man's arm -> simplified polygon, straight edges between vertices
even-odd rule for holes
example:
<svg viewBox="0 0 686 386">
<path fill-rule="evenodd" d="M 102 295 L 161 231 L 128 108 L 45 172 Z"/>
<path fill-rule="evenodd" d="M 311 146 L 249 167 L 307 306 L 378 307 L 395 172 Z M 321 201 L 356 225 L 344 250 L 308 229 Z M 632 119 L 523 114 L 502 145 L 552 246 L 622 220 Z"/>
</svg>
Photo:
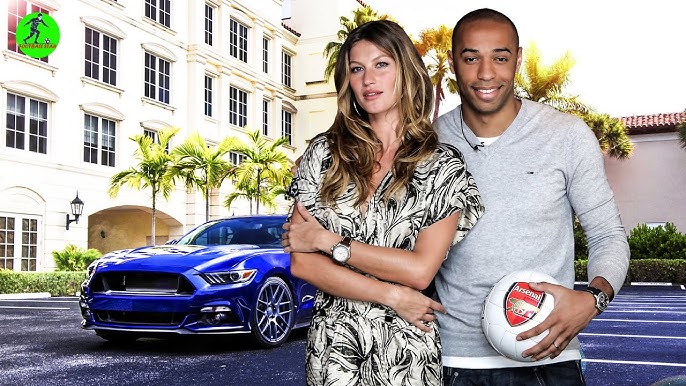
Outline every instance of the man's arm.
<svg viewBox="0 0 686 386">
<path fill-rule="evenodd" d="M 625 279 L 628 268 L 630 253 L 626 235 L 613 194 L 606 177 L 602 155 L 597 140 L 590 129 L 584 123 L 569 130 L 568 135 L 572 136 L 566 143 L 571 144 L 566 151 L 568 188 L 567 195 L 587 237 L 589 254 L 587 269 L 590 287 L 595 287 L 606 293 L 611 299 L 620 289 Z M 578 335 L 599 312 L 593 294 L 585 291 L 577 291 L 550 284 L 532 285 L 533 289 L 545 291 L 552 294 L 555 299 L 555 308 L 544 322 L 534 328 L 519 334 L 517 338 L 528 339 L 549 329 L 549 334 L 538 344 L 522 353 L 537 360 L 550 356 L 554 358 Z"/>
</svg>

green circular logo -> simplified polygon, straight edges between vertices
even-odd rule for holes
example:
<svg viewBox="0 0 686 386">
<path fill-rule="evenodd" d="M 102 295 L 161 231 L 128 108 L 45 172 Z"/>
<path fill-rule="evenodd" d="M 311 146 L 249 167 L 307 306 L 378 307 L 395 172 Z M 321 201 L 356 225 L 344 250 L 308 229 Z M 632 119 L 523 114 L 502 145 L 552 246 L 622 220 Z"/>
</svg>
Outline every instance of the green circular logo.
<svg viewBox="0 0 686 386">
<path fill-rule="evenodd" d="M 56 48 L 60 39 L 60 33 L 58 25 L 50 15 L 36 12 L 27 15 L 20 20 L 16 30 L 17 47 L 26 55 L 38 59 L 46 57 L 52 53 Z"/>
</svg>

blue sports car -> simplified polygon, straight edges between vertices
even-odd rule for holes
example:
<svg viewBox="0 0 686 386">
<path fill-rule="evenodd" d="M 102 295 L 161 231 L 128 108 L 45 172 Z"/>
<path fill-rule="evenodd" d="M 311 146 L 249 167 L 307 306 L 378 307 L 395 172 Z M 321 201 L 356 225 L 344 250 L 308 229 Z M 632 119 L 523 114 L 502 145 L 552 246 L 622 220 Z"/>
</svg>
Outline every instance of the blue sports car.
<svg viewBox="0 0 686 386">
<path fill-rule="evenodd" d="M 95 261 L 88 267 L 88 277 L 82 285 L 80 300 L 83 328 L 93 330 L 102 338 L 113 341 L 131 341 L 140 337 L 176 334 L 226 334 L 250 332 L 259 344 L 266 347 L 277 347 L 287 339 L 292 329 L 307 326 L 311 318 L 315 288 L 306 282 L 290 275 L 290 257 L 281 247 L 282 224 L 287 220 L 285 215 L 255 215 L 211 221 L 199 226 L 172 244 L 146 247 L 109 253 Z"/>
</svg>

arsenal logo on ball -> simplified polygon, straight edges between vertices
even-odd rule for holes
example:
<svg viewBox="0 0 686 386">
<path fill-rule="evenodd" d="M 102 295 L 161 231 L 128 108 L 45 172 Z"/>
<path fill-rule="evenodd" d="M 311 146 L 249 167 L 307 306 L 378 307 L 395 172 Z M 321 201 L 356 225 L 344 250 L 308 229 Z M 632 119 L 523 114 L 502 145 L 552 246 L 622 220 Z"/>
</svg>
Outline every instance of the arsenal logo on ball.
<svg viewBox="0 0 686 386">
<path fill-rule="evenodd" d="M 520 325 L 532 319 L 540 311 L 540 307 L 544 300 L 546 295 L 544 292 L 534 290 L 530 288 L 527 282 L 515 282 L 510 288 L 505 297 L 505 303 L 503 307 L 507 321 L 512 327 Z"/>
</svg>

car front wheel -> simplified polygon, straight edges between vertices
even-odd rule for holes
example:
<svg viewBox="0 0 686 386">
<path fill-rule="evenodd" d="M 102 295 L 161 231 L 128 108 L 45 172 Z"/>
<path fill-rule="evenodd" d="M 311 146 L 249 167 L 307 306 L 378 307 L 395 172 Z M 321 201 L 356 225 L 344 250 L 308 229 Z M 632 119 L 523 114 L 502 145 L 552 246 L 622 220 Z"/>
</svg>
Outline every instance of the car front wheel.
<svg viewBox="0 0 686 386">
<path fill-rule="evenodd" d="M 258 292 L 256 304 L 253 312 L 252 323 L 252 333 L 257 342 L 264 347 L 270 348 L 279 346 L 286 341 L 293 327 L 294 319 L 295 306 L 292 293 L 288 285 L 280 277 L 270 277 L 264 281 Z"/>
</svg>

